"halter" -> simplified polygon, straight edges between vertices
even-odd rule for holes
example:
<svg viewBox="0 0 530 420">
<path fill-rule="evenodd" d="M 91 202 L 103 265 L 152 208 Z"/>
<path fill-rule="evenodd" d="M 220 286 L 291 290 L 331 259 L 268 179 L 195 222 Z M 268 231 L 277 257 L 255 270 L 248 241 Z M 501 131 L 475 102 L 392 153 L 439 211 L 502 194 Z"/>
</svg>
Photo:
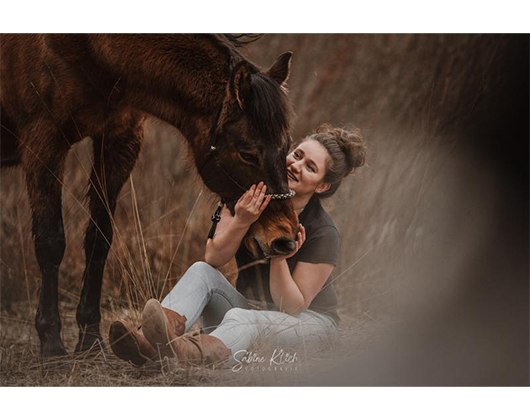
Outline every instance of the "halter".
<svg viewBox="0 0 530 420">
<path fill-rule="evenodd" d="M 213 164 L 214 168 L 241 191 L 240 195 L 234 198 L 230 198 L 222 197 L 214 214 L 211 219 L 212 223 L 208 236 L 209 239 L 213 238 L 217 224 L 220 220 L 220 214 L 222 207 L 226 204 L 237 201 L 248 189 L 242 186 L 223 166 L 218 154 L 217 146 L 217 134 L 216 136 L 217 126 L 221 112 L 221 108 L 220 108 L 210 130 L 210 146 L 205 159 L 198 171 L 201 177 L 205 168 Z M 282 200 L 289 199 L 295 196 L 294 190 L 290 189 L 288 193 L 267 193 L 266 196 L 270 196 L 272 200 Z"/>
</svg>

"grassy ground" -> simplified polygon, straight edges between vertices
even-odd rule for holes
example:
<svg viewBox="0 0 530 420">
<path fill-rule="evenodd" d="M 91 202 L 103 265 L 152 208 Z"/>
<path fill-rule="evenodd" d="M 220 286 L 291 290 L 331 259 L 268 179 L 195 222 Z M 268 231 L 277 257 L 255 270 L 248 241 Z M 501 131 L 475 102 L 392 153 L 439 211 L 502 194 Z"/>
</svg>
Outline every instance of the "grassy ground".
<svg viewBox="0 0 530 420">
<path fill-rule="evenodd" d="M 0 342 L 0 386 L 216 386 L 275 385 L 305 383 L 308 375 L 316 374 L 322 364 L 332 362 L 335 355 L 359 350 L 368 338 L 371 320 L 367 318 L 345 320 L 340 332 L 341 337 L 332 347 L 321 349 L 318 353 L 311 349 L 300 348 L 295 361 L 289 365 L 268 369 L 270 363 L 251 363 L 234 372 L 230 367 L 183 367 L 176 365 L 173 360 L 166 359 L 150 362 L 139 368 L 133 366 L 116 357 L 106 343 L 90 352 L 43 360 L 39 356 L 39 344 L 34 330 L 32 317 L 27 316 L 34 310 L 24 303 L 15 305 L 10 313 L 4 313 L 1 319 Z M 63 317 L 63 335 L 65 344 L 68 349 L 73 349 L 77 340 L 77 328 L 74 317 Z M 108 327 L 114 319 L 124 317 L 133 318 L 139 314 L 121 310 L 109 311 L 104 307 L 105 316 L 102 321 L 102 331 L 108 331 Z M 261 343 L 254 349 L 262 355 L 272 355 L 273 348 L 268 348 Z M 61 304 L 62 313 L 75 312 L 75 306 L 71 304 Z M 351 335 L 355 330 L 355 338 Z M 356 347 L 351 347 L 354 341 Z"/>
</svg>

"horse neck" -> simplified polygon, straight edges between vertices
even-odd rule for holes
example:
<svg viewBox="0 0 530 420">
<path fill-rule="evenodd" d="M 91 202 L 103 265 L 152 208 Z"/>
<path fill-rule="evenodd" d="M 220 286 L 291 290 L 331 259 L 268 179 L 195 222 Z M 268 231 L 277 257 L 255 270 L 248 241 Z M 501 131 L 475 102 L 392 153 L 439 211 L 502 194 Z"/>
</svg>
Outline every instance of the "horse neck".
<svg viewBox="0 0 530 420">
<path fill-rule="evenodd" d="M 164 35 L 151 34 L 147 35 L 93 35 L 90 40 L 95 59 L 125 88 L 125 100 L 131 105 L 170 123 L 175 126 L 189 139 L 193 138 L 196 131 L 202 129 L 212 121 L 219 109 L 226 92 L 231 66 L 244 58 L 236 50 L 220 37 L 213 35 Z"/>
</svg>

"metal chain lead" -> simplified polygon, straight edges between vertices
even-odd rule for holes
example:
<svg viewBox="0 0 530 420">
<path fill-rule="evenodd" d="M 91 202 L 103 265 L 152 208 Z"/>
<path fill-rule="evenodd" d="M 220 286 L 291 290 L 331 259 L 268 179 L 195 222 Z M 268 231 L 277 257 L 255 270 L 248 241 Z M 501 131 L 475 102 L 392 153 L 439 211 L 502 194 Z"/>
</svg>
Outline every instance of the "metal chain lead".
<svg viewBox="0 0 530 420">
<path fill-rule="evenodd" d="M 295 192 L 294 190 L 290 189 L 288 193 L 270 194 L 266 194 L 267 196 L 271 196 L 271 199 L 274 200 L 279 200 L 288 199 L 294 197 L 296 193 Z"/>
<path fill-rule="evenodd" d="M 216 229 L 218 223 L 221 219 L 221 213 L 222 207 L 226 204 L 222 199 L 218 204 L 218 206 L 214 214 L 211 218 L 212 224 L 208 234 L 208 239 L 212 239 L 215 235 Z M 288 193 L 270 194 L 266 194 L 267 196 L 271 196 L 271 200 L 282 200 L 292 198 L 296 194 L 294 190 L 290 189 Z"/>
</svg>

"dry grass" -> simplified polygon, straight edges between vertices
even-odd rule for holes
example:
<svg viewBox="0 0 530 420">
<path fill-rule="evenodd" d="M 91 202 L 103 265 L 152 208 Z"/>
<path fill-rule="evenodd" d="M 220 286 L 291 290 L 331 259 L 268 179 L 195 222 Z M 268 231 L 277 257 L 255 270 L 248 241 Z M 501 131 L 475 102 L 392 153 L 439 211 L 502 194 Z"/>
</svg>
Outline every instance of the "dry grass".
<svg viewBox="0 0 530 420">
<path fill-rule="evenodd" d="M 12 312 L 1 317 L 0 378 L 0 386 L 159 386 L 235 386 L 258 385 L 263 386 L 304 383 L 308 372 L 318 372 L 320 364 L 331 363 L 335 355 L 359 351 L 373 333 L 368 326 L 374 319 L 347 320 L 341 329 L 342 338 L 331 348 L 316 353 L 313 349 L 300 348 L 297 361 L 293 366 L 279 370 L 262 370 L 263 365 L 252 364 L 242 371 L 234 372 L 229 367 L 181 367 L 166 358 L 157 362 L 149 362 L 139 368 L 130 365 L 115 356 L 110 350 L 107 343 L 86 353 L 42 360 L 39 356 L 39 343 L 34 330 L 32 317 L 27 316 L 35 309 L 28 307 L 27 302 L 14 305 Z M 63 317 L 63 335 L 66 348 L 73 349 L 77 339 L 77 328 L 74 317 Z M 108 331 L 109 324 L 116 318 L 134 318 L 139 315 L 123 309 L 113 311 L 103 308 L 105 315 L 101 323 L 103 331 Z M 75 313 L 75 306 L 71 303 L 61 305 L 61 313 Z M 271 353 L 264 343 L 257 343 L 255 349 L 263 355 L 267 355 Z M 353 341 L 352 330 L 356 336 Z"/>
</svg>

